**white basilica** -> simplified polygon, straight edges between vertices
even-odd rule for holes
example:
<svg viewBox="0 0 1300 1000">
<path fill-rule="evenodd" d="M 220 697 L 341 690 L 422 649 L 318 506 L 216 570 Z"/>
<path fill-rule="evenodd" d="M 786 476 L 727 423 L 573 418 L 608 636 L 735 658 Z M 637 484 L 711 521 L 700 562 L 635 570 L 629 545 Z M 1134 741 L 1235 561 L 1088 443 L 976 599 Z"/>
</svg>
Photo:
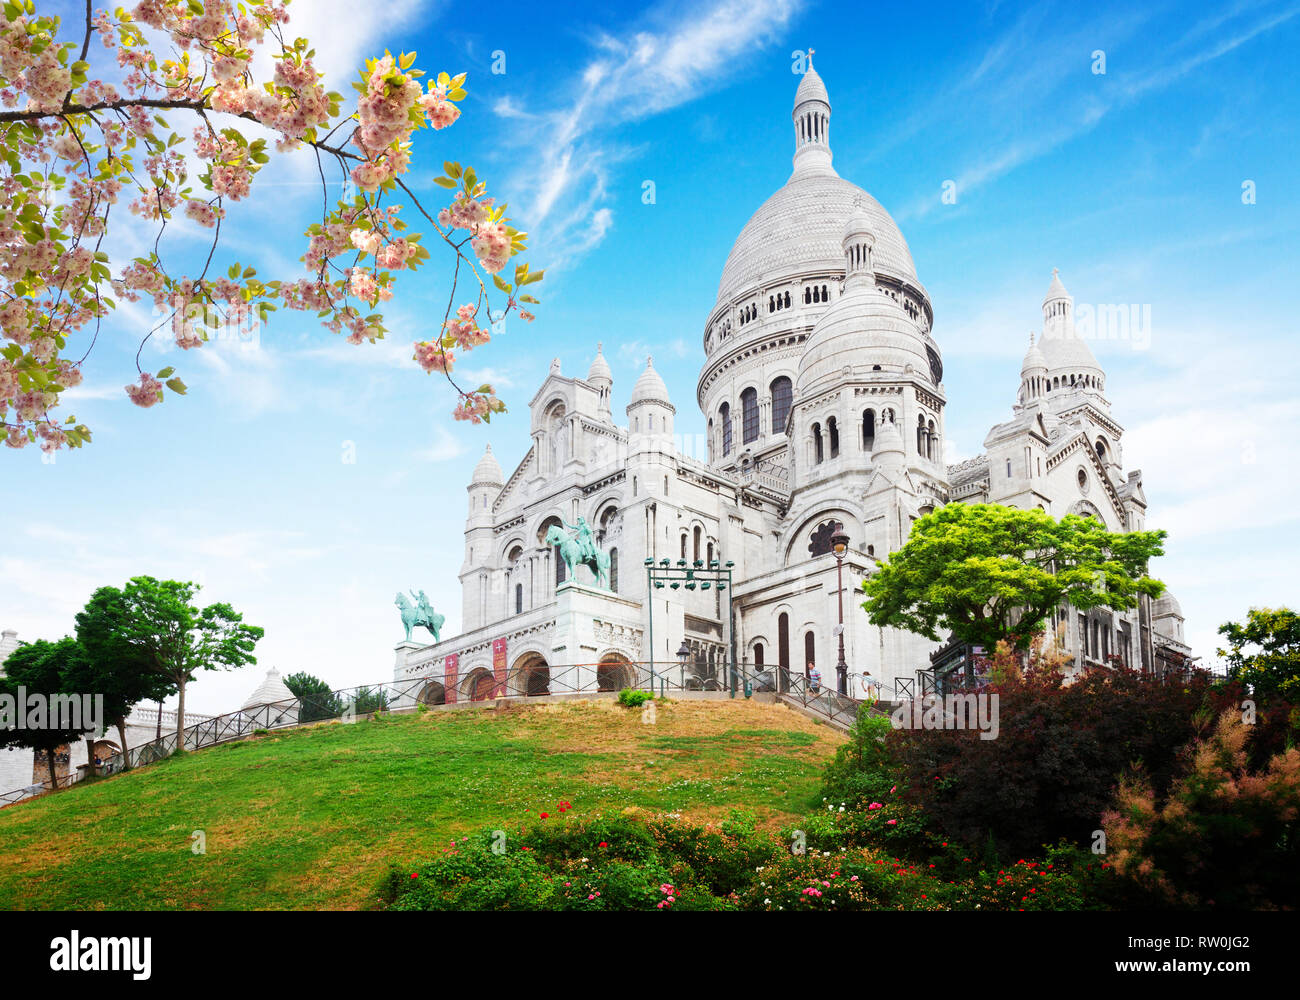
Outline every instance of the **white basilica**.
<svg viewBox="0 0 1300 1000">
<path fill-rule="evenodd" d="M 557 361 L 531 401 L 532 444 L 507 478 L 490 447 L 471 476 L 462 568 L 463 632 L 434 645 L 398 644 L 396 677 L 437 676 L 427 700 L 469 700 L 497 692 L 544 693 L 559 668 L 585 664 L 586 684 L 611 689 L 631 683 L 646 660 L 677 667 L 679 648 L 690 650 L 686 669 L 699 678 L 718 677 L 731 642 L 738 661 L 802 673 L 814 662 L 832 687 L 836 682 L 837 565 L 829 539 L 838 522 L 850 538 L 843 566 L 846 662 L 855 681 L 864 670 L 901 696 L 933 677 L 935 644 L 913 634 L 871 626 L 854 591 L 878 560 L 903 545 L 916 518 L 949 501 L 980 501 L 1095 516 L 1113 531 L 1142 529 L 1146 508 L 1140 472 L 1122 469 L 1122 428 L 1109 411 L 1104 373 L 1084 339 L 1075 335 L 1072 300 L 1055 271 L 1042 307 L 1043 333 L 1025 356 L 1012 418 L 989 431 L 983 455 L 950 467 L 943 460 L 945 392 L 931 304 L 898 226 L 872 195 L 835 173 L 829 139 L 830 101 L 820 76 L 809 67 L 794 96 L 794 168 L 787 182 L 760 206 L 735 240 L 703 331 L 704 358 L 695 394 L 708 426 L 707 456 L 694 457 L 674 432 L 676 408 L 651 360 L 634 384 L 622 425 L 611 411 L 612 372 L 599 349 L 585 378 L 564 375 Z M 1076 664 L 1114 660 L 1153 670 L 1187 656 L 1180 607 L 1169 594 L 1129 613 L 1060 611 L 1055 624 Z M 551 525 L 576 525 L 584 517 L 611 558 L 611 592 L 598 590 L 584 566 L 575 582 L 544 538 Z M 645 563 L 732 568 L 731 590 L 650 586 Z"/>
</svg>

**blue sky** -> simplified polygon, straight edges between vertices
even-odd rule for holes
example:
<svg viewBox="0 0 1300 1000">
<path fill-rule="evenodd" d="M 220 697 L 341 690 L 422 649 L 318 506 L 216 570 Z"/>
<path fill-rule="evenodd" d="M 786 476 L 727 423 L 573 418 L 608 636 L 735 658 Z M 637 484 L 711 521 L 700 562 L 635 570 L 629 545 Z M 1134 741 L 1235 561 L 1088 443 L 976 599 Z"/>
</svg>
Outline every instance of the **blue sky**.
<svg viewBox="0 0 1300 1000">
<path fill-rule="evenodd" d="M 93 587 L 143 573 L 196 580 L 267 629 L 258 667 L 202 679 L 189 702 L 197 711 L 227 710 L 257 685 L 264 667 L 311 671 L 339 686 L 390 677 L 397 588 L 423 587 L 456 629 L 466 481 L 488 440 L 509 473 L 528 445 L 527 403 L 556 356 L 567 373 L 583 375 L 600 340 L 614 369 L 616 415 L 649 351 L 668 382 L 685 433 L 703 429 L 694 396 L 703 328 L 730 245 L 753 210 L 789 177 L 794 52 L 812 47 L 833 103 L 831 134 L 837 172 L 872 192 L 898 221 L 935 307 L 934 335 L 944 351 L 950 459 L 977 455 L 990 425 L 1011 415 L 1021 356 L 1055 266 L 1078 303 L 1150 305 L 1150 340 L 1095 342 L 1115 416 L 1125 427 L 1125 467 L 1143 469 L 1152 524 L 1172 533 L 1157 571 L 1183 603 L 1195 652 L 1213 654 L 1215 626 L 1257 604 L 1295 603 L 1297 416 L 1296 298 L 1300 98 L 1293 67 L 1300 36 L 1300 4 L 1284 3 L 1114 5 L 702 3 L 644 6 L 503 4 L 469 19 L 449 5 L 399 0 L 381 26 L 362 25 L 342 0 L 295 0 L 294 17 L 340 90 L 367 54 L 416 49 L 423 69 L 469 72 L 463 118 L 449 131 L 420 134 L 413 181 L 434 206 L 443 198 L 429 182 L 444 158 L 473 164 L 533 238 L 532 265 L 549 268 L 535 324 L 514 324 L 472 358 L 471 370 L 495 381 L 511 410 L 485 429 L 452 422 L 450 390 L 408 359 L 445 287 L 438 256 L 390 302 L 390 341 L 352 348 L 299 314 L 278 314 L 251 345 L 214 344 L 188 354 L 146 346 L 146 368 L 176 364 L 192 392 L 142 412 L 122 393 L 147 312 L 124 309 L 102 336 L 70 409 L 95 429 L 94 445 L 45 465 L 34 451 L 0 456 L 0 492 L 11 526 L 0 554 L 0 623 L 26 639 L 63 635 Z M 258 196 L 232 211 L 222 257 L 293 278 L 320 195 L 313 164 L 298 156 L 263 173 Z M 200 243 L 178 226 L 171 254 L 192 257 Z M 145 233 L 122 231 L 116 253 L 133 252 Z M 940 201 L 945 181 L 955 182 L 956 204 Z M 505 73 L 491 73 L 494 52 L 505 53 Z M 1105 51 L 1105 74 L 1093 73 L 1095 50 Z M 641 200 L 645 180 L 655 182 L 654 204 Z M 1243 204 L 1245 181 L 1253 181 L 1257 202 Z"/>
</svg>

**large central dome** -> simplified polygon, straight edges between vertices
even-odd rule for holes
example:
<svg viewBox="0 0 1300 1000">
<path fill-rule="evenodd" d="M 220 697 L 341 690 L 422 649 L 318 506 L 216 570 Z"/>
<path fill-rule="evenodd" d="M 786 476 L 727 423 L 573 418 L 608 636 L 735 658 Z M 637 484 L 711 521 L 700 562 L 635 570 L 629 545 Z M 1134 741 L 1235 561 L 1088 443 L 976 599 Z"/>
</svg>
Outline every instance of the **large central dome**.
<svg viewBox="0 0 1300 1000">
<path fill-rule="evenodd" d="M 796 171 L 787 183 L 764 202 L 741 231 L 724 266 L 718 290 L 718 306 L 728 302 L 744 291 L 776 282 L 793 275 L 811 272 L 842 272 L 844 266 L 841 245 L 846 220 L 859 208 L 869 217 L 875 237 L 874 261 L 877 272 L 920 286 L 906 241 L 888 212 L 868 192 L 842 178 L 826 165 L 825 170 Z"/>
</svg>

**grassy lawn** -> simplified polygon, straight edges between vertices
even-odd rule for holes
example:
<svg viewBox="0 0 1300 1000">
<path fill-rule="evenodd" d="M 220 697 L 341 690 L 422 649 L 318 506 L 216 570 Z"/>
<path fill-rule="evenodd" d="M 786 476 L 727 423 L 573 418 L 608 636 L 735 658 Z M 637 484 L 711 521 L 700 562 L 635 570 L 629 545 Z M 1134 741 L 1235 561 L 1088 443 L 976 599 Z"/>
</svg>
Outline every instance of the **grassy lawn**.
<svg viewBox="0 0 1300 1000">
<path fill-rule="evenodd" d="M 508 829 L 548 811 L 568 799 L 576 816 L 634 806 L 708 821 L 737 806 L 753 810 L 763 824 L 775 827 L 805 812 L 816 796 L 822 766 L 843 737 L 779 705 L 738 701 L 660 704 L 656 725 L 641 724 L 641 713 L 608 701 L 559 703 L 496 711 L 437 712 L 307 728 L 193 753 L 133 772 L 0 810 L 0 909 L 363 908 L 373 905 L 376 884 L 391 860 L 421 860 L 459 834 L 497 825 Z M 191 834 L 201 829 L 206 836 L 206 855 L 191 852 Z"/>
</svg>

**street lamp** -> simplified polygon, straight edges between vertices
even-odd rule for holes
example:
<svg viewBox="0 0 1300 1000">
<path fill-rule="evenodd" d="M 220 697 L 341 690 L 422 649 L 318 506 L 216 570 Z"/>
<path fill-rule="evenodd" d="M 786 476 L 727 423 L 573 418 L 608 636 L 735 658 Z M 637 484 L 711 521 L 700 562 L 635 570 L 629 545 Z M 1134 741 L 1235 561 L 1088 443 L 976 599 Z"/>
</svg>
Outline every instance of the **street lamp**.
<svg viewBox="0 0 1300 1000">
<path fill-rule="evenodd" d="M 845 658 L 844 637 L 843 594 L 842 571 L 843 561 L 848 549 L 849 539 L 841 522 L 837 522 L 831 538 L 831 544 L 837 564 L 838 606 L 838 660 L 836 669 L 837 675 L 837 688 L 840 695 L 847 695 L 847 666 Z"/>
<path fill-rule="evenodd" d="M 684 638 L 676 653 L 681 671 L 681 687 L 685 691 L 685 667 L 691 651 Z"/>
</svg>

